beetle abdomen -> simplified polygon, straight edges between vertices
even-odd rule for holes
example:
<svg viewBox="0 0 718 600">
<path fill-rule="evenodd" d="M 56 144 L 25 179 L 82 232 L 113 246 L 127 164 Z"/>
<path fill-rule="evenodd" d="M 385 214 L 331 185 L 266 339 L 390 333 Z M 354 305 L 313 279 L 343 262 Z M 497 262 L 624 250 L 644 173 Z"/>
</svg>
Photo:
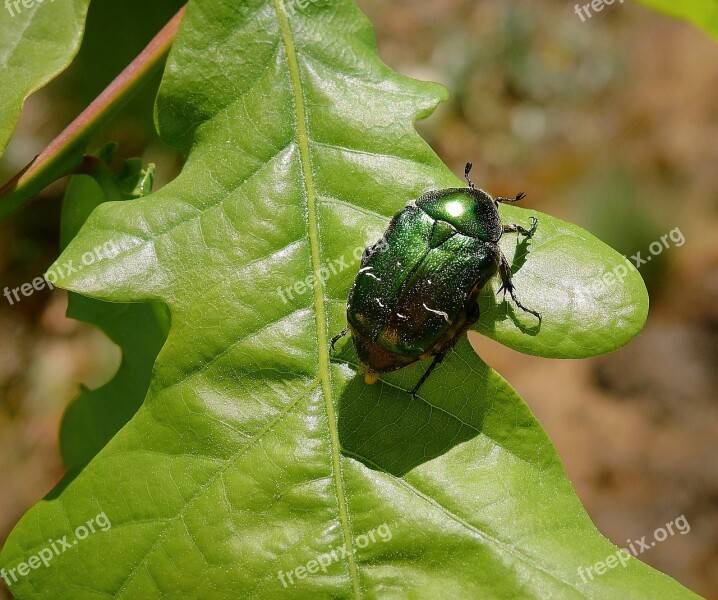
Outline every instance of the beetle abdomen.
<svg viewBox="0 0 718 600">
<path fill-rule="evenodd" d="M 360 361 L 367 371 L 380 373 L 397 370 L 406 366 L 418 360 L 418 357 L 409 357 L 400 355 L 390 351 L 383 347 L 380 343 L 365 336 L 350 325 L 352 334 L 352 339 Z"/>
</svg>

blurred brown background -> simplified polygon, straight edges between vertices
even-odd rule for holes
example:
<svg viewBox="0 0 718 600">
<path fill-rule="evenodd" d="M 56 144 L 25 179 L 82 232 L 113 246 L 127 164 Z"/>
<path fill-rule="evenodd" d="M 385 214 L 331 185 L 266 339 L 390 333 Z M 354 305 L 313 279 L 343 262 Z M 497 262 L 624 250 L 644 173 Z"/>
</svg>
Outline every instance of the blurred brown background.
<svg viewBox="0 0 718 600">
<path fill-rule="evenodd" d="M 510 0 L 358 0 L 375 25 L 383 60 L 404 74 L 445 83 L 452 99 L 420 127 L 423 134 L 456 174 L 472 159 L 475 181 L 497 195 L 529 194 L 526 205 L 579 224 L 624 253 L 648 255 L 649 244 L 678 227 L 686 244 L 671 246 L 640 269 L 651 291 L 651 312 L 646 330 L 622 351 L 591 360 L 555 361 L 524 356 L 477 335 L 473 345 L 522 395 L 549 433 L 586 508 L 600 530 L 619 546 L 643 536 L 651 540 L 656 529 L 684 514 L 691 532 L 671 537 L 638 557 L 709 599 L 718 599 L 718 134 L 718 43 L 689 25 L 663 17 L 635 4 L 613 4 L 582 23 L 571 2 Z M 57 448 L 58 424 L 80 381 L 94 388 L 109 379 L 119 363 L 119 352 L 97 330 L 64 318 L 66 299 L 63 291 L 41 291 L 12 305 L 0 295 L 0 544 L 19 517 L 52 488 L 64 472 Z M 179 1 L 159 7 L 107 0 L 92 7 L 87 37 L 76 65 L 46 90 L 30 98 L 20 127 L 0 166 L 2 179 L 22 166 L 106 85 L 107 80 L 93 76 L 98 63 L 118 72 L 180 5 Z M 16 287 L 41 275 L 57 255 L 61 185 L 55 185 L 15 216 L 0 223 L 0 289 Z M 153 135 L 150 109 L 152 85 L 96 141 L 117 140 L 124 156 L 141 155 L 158 166 L 158 185 L 173 177 L 182 162 Z M 130 15 L 147 16 L 139 29 Z"/>
</svg>

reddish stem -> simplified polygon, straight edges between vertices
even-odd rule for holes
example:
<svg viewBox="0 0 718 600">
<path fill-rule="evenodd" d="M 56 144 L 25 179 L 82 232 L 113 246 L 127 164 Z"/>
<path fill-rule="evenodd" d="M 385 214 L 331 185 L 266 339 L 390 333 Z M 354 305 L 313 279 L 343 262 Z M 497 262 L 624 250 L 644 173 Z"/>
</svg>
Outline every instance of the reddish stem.
<svg viewBox="0 0 718 600">
<path fill-rule="evenodd" d="M 92 133 L 121 107 L 124 103 L 156 67 L 161 64 L 169 51 L 178 31 L 185 10 L 184 6 L 158 33 L 145 48 L 80 115 L 76 118 L 36 157 L 25 167 L 0 188 L 0 218 L 9 214 L 35 194 L 58 178 L 73 173 L 81 166 L 83 158 L 82 152 L 77 152 L 78 147 L 82 147 Z"/>
</svg>

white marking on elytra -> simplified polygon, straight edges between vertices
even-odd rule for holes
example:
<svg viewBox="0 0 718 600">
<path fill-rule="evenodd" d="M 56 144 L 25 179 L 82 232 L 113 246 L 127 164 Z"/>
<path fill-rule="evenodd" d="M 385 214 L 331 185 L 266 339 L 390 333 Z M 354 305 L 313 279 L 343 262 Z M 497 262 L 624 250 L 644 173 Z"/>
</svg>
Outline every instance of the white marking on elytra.
<svg viewBox="0 0 718 600">
<path fill-rule="evenodd" d="M 365 267 L 361 269 L 360 269 L 358 273 L 360 274 L 364 273 L 378 281 L 381 281 L 381 279 L 372 273 L 370 271 L 374 268 L 372 267 Z"/>
<path fill-rule="evenodd" d="M 426 303 L 423 303 L 424 308 L 429 311 L 435 314 L 442 316 L 447 322 L 447 323 L 451 324 L 448 313 L 441 311 L 433 309 L 427 306 Z"/>
</svg>

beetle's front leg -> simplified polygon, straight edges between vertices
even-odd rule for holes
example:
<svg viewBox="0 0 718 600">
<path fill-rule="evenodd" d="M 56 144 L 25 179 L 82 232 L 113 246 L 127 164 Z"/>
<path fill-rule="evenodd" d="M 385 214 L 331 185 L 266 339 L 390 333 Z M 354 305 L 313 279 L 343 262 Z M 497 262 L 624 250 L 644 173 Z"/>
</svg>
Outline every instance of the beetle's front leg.
<svg viewBox="0 0 718 600">
<path fill-rule="evenodd" d="M 525 236 L 529 238 L 532 237 L 536 230 L 538 222 L 538 218 L 531 216 L 531 228 L 528 230 L 522 226 L 517 224 L 503 224 L 503 233 L 511 233 L 516 232 Z"/>
<path fill-rule="evenodd" d="M 515 292 L 515 288 L 512 282 L 512 275 L 510 265 L 503 252 L 499 252 L 500 256 L 499 269 L 499 273 L 502 281 L 502 285 L 499 289 L 499 292 L 503 291 L 505 295 L 508 291 L 514 303 L 522 310 L 535 316 L 541 325 L 542 317 L 540 313 L 524 306 L 518 299 Z"/>
<path fill-rule="evenodd" d="M 502 197 L 496 197 L 495 200 L 496 204 L 501 203 L 514 203 L 519 202 L 524 199 L 527 195 L 523 192 L 521 192 L 512 198 Z"/>
<path fill-rule="evenodd" d="M 346 328 L 343 330 L 338 334 L 333 337 L 330 341 L 330 346 L 332 351 L 335 352 L 336 350 L 335 344 L 341 339 L 346 336 L 348 332 L 348 328 Z"/>
</svg>

